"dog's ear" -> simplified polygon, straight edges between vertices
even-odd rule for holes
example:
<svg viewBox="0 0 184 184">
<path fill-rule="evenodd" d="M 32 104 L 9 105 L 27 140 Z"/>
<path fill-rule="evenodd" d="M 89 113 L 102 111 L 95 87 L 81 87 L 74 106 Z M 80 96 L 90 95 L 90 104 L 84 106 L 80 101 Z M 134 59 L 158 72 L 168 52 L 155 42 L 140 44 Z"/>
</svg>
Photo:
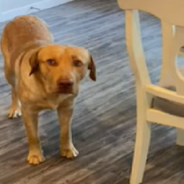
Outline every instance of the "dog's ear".
<svg viewBox="0 0 184 184">
<path fill-rule="evenodd" d="M 89 71 L 90 69 L 89 76 L 93 81 L 96 81 L 96 67 L 93 59 L 91 55 L 90 56 L 90 61 L 88 67 Z"/>
<path fill-rule="evenodd" d="M 40 50 L 41 49 L 34 51 L 31 56 L 29 60 L 29 63 L 31 67 L 30 73 L 29 74 L 30 76 L 38 70 L 39 64 L 38 58 L 38 54 Z"/>
</svg>

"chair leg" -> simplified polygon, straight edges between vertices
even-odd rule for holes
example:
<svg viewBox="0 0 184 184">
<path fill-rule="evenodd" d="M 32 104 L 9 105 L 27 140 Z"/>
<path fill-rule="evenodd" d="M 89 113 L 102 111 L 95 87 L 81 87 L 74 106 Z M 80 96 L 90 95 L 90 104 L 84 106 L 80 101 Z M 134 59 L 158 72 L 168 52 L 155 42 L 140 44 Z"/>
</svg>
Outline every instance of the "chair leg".
<svg viewBox="0 0 184 184">
<path fill-rule="evenodd" d="M 147 156 L 149 148 L 151 133 L 151 124 L 141 118 L 142 119 L 138 118 L 137 121 L 136 140 L 134 154 L 132 169 L 130 181 L 130 184 L 138 184 L 142 183 L 144 172 L 146 164 Z"/>
<path fill-rule="evenodd" d="M 184 130 L 180 129 L 177 129 L 177 134 L 176 138 L 177 136 L 176 140 L 176 144 L 180 146 L 184 146 Z"/>
</svg>

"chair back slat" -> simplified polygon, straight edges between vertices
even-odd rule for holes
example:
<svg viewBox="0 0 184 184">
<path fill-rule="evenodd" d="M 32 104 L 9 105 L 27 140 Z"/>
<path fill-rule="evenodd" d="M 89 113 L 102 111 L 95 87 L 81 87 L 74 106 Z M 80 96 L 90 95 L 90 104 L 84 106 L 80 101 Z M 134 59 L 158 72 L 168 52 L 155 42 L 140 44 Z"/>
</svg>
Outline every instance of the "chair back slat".
<svg viewBox="0 0 184 184">
<path fill-rule="evenodd" d="M 182 95 L 184 95 L 184 78 L 180 72 L 178 68 L 177 63 L 178 56 L 180 49 L 184 44 L 184 28 L 173 25 L 170 24 L 163 21 L 162 22 L 162 42 L 163 46 L 162 51 L 162 64 L 160 80 L 159 85 L 165 87 L 172 86 L 176 88 L 176 90 L 177 94 Z"/>
</svg>

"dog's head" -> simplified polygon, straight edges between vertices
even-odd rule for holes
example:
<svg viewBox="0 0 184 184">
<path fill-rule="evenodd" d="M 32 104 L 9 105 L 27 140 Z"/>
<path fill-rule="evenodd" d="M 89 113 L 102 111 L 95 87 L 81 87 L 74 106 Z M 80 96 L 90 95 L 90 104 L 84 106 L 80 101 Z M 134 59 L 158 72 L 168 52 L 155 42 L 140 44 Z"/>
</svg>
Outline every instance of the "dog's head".
<svg viewBox="0 0 184 184">
<path fill-rule="evenodd" d="M 87 50 L 79 47 L 73 47 L 58 45 L 50 45 L 42 47 L 33 53 L 30 58 L 30 67 L 31 65 L 30 75 L 35 75 L 41 79 L 45 87 L 47 93 L 71 94 L 77 94 L 79 87 L 79 83 L 84 77 L 87 71 L 89 70 L 89 76 L 94 82 L 96 79 L 96 71 L 94 62 L 92 57 Z"/>
</svg>

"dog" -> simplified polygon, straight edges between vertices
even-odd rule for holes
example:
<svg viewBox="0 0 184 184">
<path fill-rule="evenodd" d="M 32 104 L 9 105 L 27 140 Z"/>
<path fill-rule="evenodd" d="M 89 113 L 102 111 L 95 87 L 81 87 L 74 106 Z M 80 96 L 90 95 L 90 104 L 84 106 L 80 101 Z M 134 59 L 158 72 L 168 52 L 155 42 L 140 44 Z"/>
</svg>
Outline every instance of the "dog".
<svg viewBox="0 0 184 184">
<path fill-rule="evenodd" d="M 96 68 L 92 57 L 88 51 L 84 48 L 59 44 L 55 44 L 53 41 L 53 37 L 46 23 L 35 16 L 27 15 L 25 16 L 20 16 L 15 18 L 6 25 L 3 31 L 1 41 L 1 48 L 4 61 L 4 74 L 7 81 L 11 87 L 11 93 L 12 103 L 8 114 L 9 118 L 14 118 L 22 116 L 27 135 L 29 151 L 27 159 L 29 164 L 37 165 L 45 160 L 42 151 L 37 133 L 38 117 L 39 112 L 46 109 L 57 110 L 60 127 L 60 153 L 62 157 L 73 158 L 77 156 L 78 152 L 74 146 L 72 140 L 71 124 L 74 105 L 74 101 L 79 92 L 80 82 L 85 76 L 89 69 L 89 77 L 94 81 L 96 81 Z"/>
</svg>

